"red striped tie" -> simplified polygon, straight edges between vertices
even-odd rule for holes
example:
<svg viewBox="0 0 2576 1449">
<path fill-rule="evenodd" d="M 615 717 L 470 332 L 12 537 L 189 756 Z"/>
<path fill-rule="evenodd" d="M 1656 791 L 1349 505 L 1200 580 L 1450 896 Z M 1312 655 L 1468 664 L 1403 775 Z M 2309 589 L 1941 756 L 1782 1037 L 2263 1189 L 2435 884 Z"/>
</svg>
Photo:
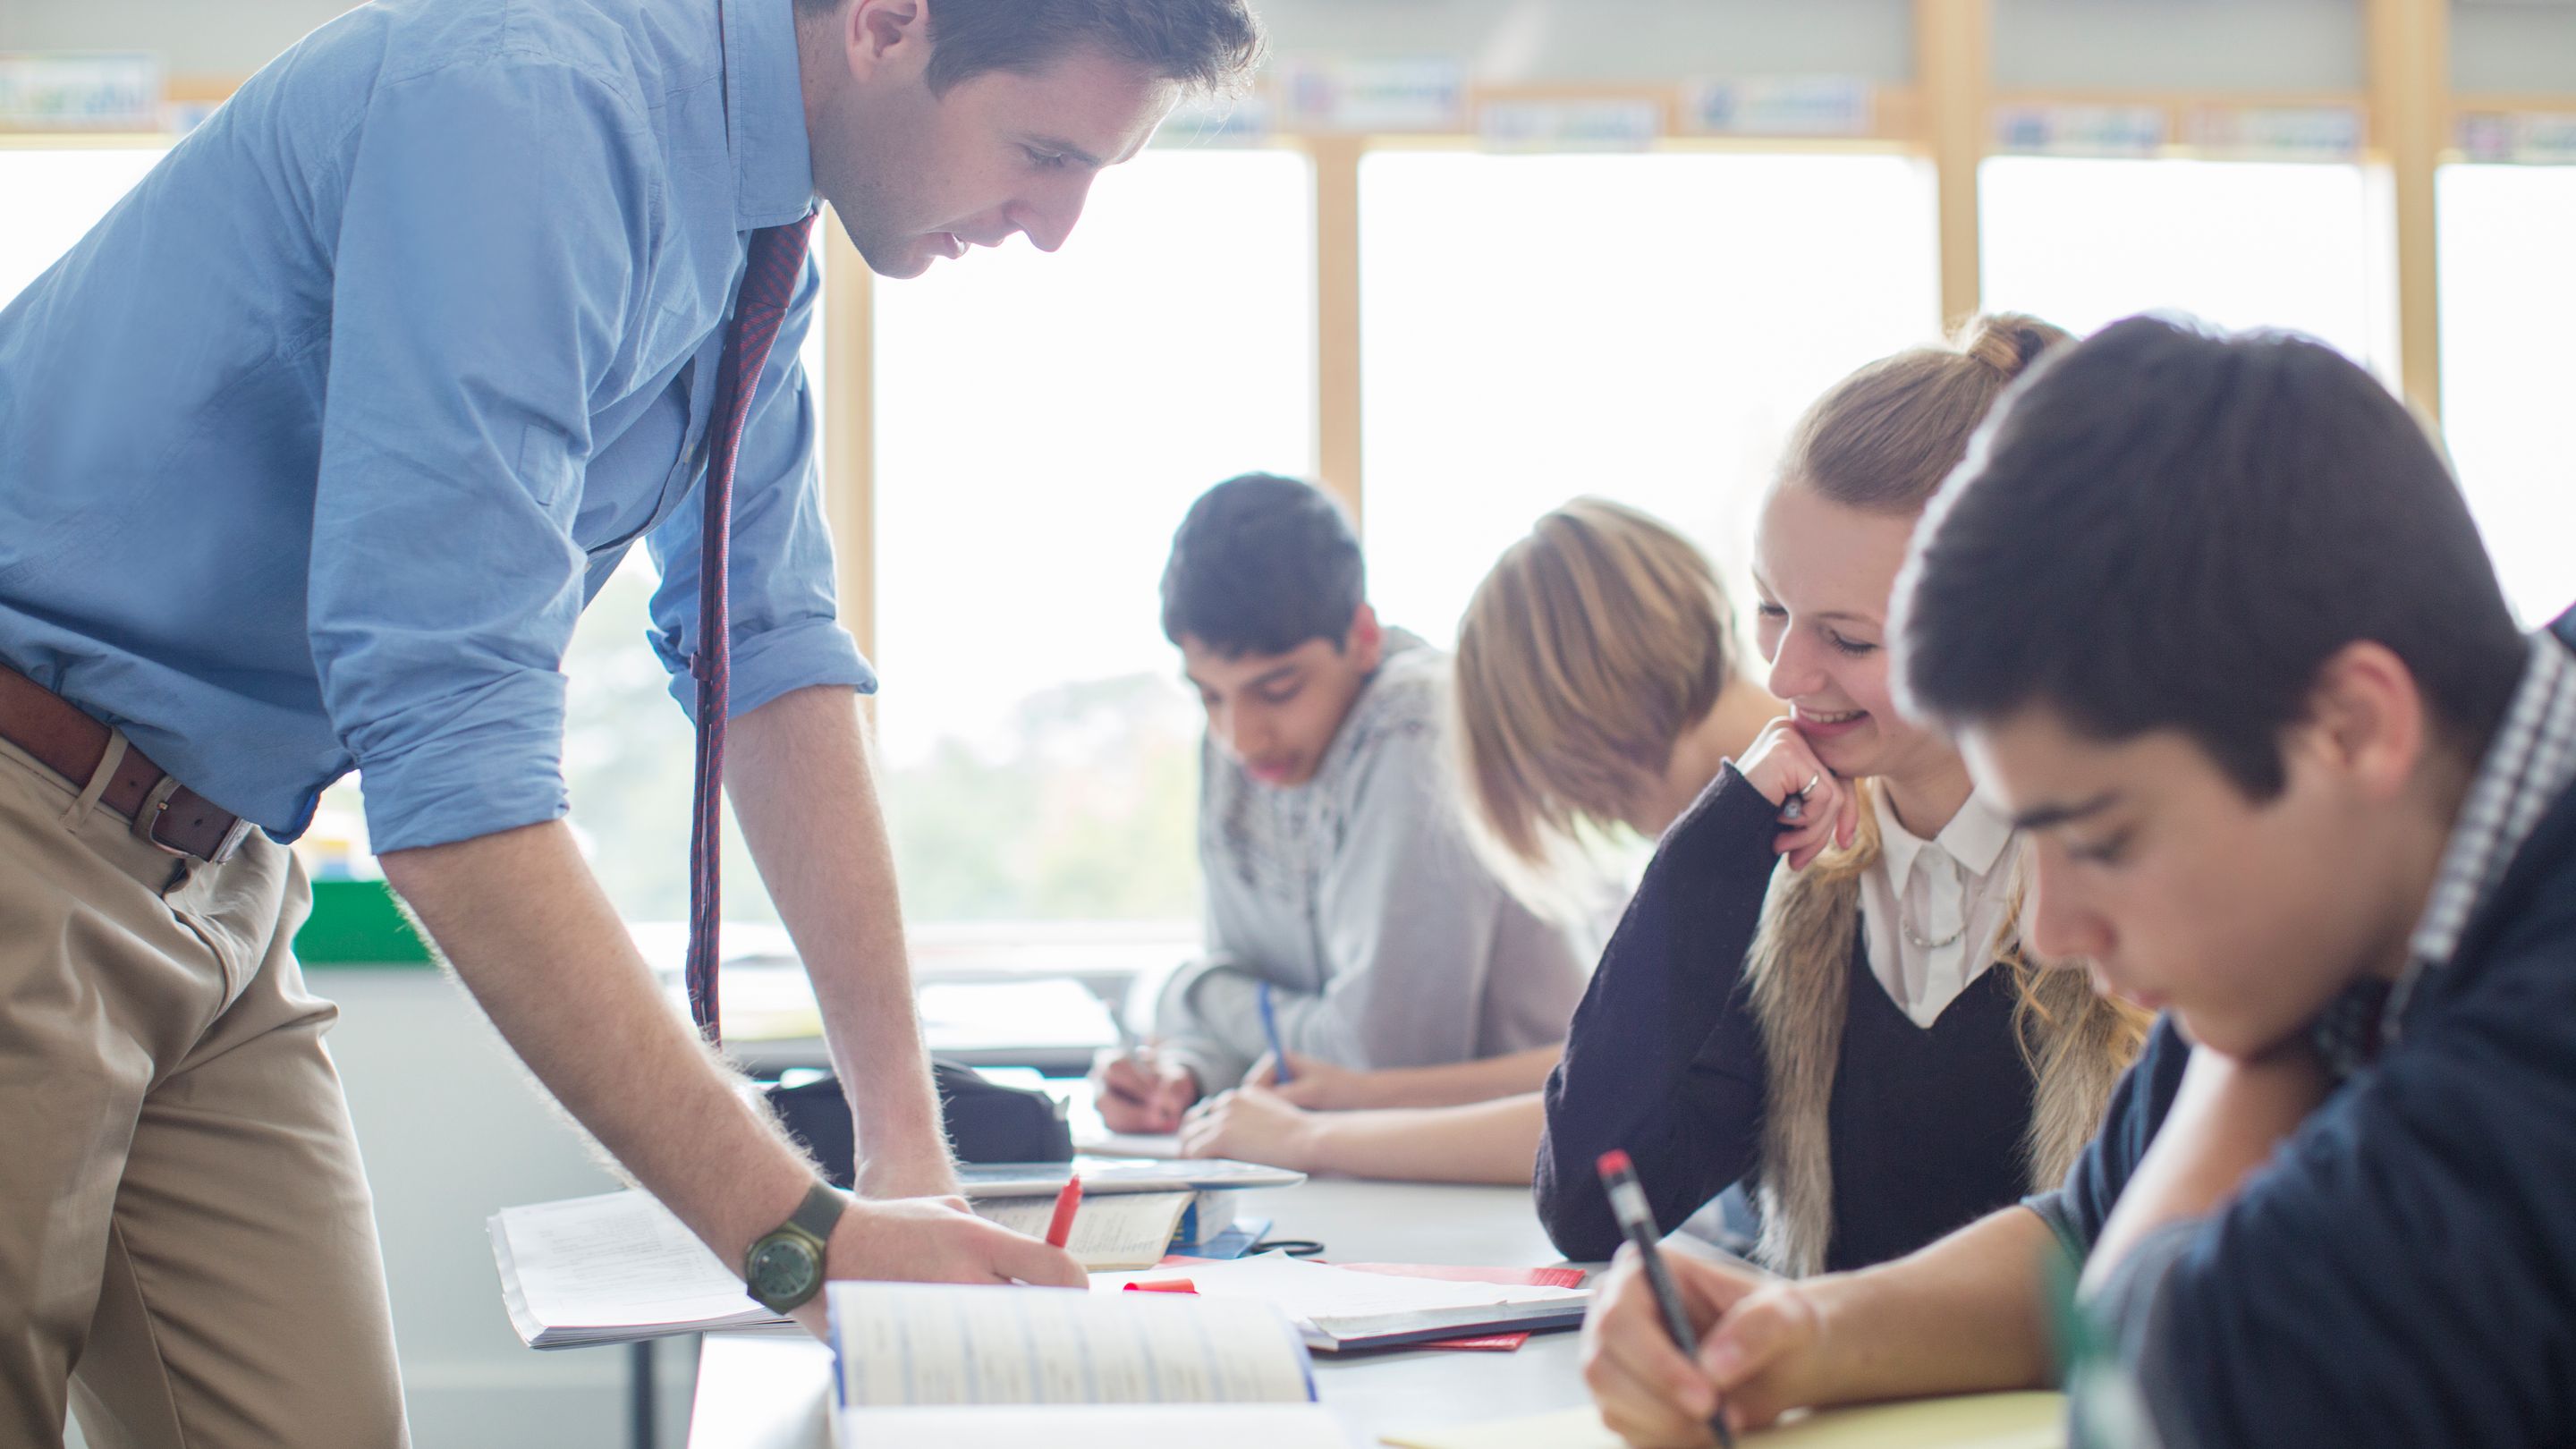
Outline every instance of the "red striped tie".
<svg viewBox="0 0 2576 1449">
<path fill-rule="evenodd" d="M 694 1023 L 711 1044 L 720 1042 L 717 970 L 720 925 L 721 785 L 729 685 L 728 559 L 734 474 L 750 402 L 806 260 L 812 214 L 796 222 L 757 230 L 751 239 L 747 264 L 721 360 L 710 426 L 712 448 L 706 475 L 697 646 L 689 664 L 696 681 L 697 742 L 691 851 L 691 920 L 685 979 Z"/>
</svg>

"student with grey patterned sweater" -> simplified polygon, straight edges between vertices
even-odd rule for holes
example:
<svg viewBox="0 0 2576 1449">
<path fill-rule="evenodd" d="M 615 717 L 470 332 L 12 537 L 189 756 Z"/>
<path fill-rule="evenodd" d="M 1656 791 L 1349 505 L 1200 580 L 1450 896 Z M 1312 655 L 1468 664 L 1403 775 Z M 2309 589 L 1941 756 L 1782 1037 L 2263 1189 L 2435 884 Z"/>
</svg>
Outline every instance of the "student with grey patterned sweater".
<svg viewBox="0 0 2576 1449">
<path fill-rule="evenodd" d="M 1359 544 L 1345 516 L 1323 492 L 1296 480 L 1249 474 L 1217 485 L 1195 503 L 1178 531 L 1162 585 L 1164 626 L 1208 712 L 1199 825 L 1207 952 L 1163 988 L 1149 1045 L 1106 1059 L 1096 1073 L 1103 1116 L 1115 1130 L 1171 1131 L 1194 1100 L 1239 1083 L 1267 1048 L 1260 997 L 1266 986 L 1286 1050 L 1355 1068 L 1441 1065 L 1558 1043 L 1586 979 L 1576 940 L 1518 903 L 1472 853 L 1453 797 L 1443 738 L 1447 658 L 1411 634 L 1382 626 L 1365 600 Z"/>
</svg>

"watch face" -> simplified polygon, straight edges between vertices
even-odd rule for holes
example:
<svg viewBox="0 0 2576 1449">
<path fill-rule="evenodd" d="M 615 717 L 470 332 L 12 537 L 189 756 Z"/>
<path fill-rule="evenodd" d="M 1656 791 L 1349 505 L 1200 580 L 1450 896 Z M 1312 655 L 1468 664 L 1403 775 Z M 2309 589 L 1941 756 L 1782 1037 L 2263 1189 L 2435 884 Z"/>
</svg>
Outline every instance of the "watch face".
<svg viewBox="0 0 2576 1449">
<path fill-rule="evenodd" d="M 818 1279 L 820 1266 L 810 1246 L 796 1237 L 774 1236 L 758 1244 L 749 1257 L 747 1279 L 752 1295 L 774 1308 L 798 1304 L 810 1297 Z"/>
</svg>

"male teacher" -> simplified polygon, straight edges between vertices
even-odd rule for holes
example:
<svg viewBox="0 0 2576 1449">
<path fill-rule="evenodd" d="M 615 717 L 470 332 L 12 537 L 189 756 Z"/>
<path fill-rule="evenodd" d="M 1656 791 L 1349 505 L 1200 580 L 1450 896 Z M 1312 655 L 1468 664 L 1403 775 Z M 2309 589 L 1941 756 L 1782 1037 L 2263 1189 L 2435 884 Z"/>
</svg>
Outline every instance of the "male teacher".
<svg viewBox="0 0 2576 1449">
<path fill-rule="evenodd" d="M 0 1443 L 59 1444 L 69 1398 L 94 1446 L 382 1446 L 407 1437 L 369 1191 L 323 1034 L 336 1009 L 307 993 L 288 947 L 310 898 L 287 850 L 327 783 L 357 769 L 383 869 L 511 1045 L 560 1101 L 766 1301 L 817 1324 L 824 1276 L 1078 1284 L 1071 1259 L 963 1211 L 918 1036 L 888 848 L 855 700 L 874 678 L 837 620 L 813 451 L 814 405 L 795 361 L 818 284 L 805 239 L 821 198 L 877 273 L 898 278 L 1020 233 L 1044 251 L 1066 240 L 1098 170 L 1134 156 L 1182 93 L 1237 79 L 1260 45 L 1244 0 L 383 0 L 331 22 L 259 73 L 0 316 L 0 1404 Z M 708 856 L 720 783 L 810 971 L 864 1140 L 859 1197 L 826 1190 L 662 997 L 563 824 L 561 661 L 578 612 L 638 540 L 662 565 L 653 636 L 700 731 L 698 856 Z M 692 985 L 705 986 L 718 898 L 710 859 L 693 872 Z"/>
</svg>

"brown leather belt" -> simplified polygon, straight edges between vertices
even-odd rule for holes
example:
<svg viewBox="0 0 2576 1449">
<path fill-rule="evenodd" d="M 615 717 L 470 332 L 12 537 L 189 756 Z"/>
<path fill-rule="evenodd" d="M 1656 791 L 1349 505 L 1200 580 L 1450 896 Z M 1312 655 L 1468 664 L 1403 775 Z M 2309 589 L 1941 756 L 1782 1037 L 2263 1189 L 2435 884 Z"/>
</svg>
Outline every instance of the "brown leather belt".
<svg viewBox="0 0 2576 1449">
<path fill-rule="evenodd" d="M 129 745 L 99 800 L 130 819 L 134 835 L 164 850 L 214 863 L 227 861 L 253 827 L 186 788 L 140 752 Z M 107 752 L 111 734 L 109 727 L 16 671 L 0 665 L 0 736 L 80 788 L 87 784 Z"/>
</svg>

